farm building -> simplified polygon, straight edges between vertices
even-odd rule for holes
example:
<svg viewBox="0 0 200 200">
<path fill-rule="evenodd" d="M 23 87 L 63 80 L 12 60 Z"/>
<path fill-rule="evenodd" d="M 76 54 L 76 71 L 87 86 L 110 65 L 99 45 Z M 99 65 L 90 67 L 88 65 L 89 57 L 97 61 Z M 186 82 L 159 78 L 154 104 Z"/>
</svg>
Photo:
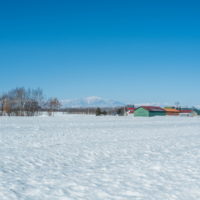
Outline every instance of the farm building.
<svg viewBox="0 0 200 200">
<path fill-rule="evenodd" d="M 176 109 L 172 108 L 164 108 L 165 112 L 166 110 L 166 115 L 177 116 L 179 115 L 180 111 Z"/>
<path fill-rule="evenodd" d="M 160 107 L 154 106 L 142 106 L 138 108 L 134 111 L 134 116 L 139 117 L 137 116 L 145 117 L 160 116 L 164 116 L 166 115 L 166 111 Z"/>
<path fill-rule="evenodd" d="M 185 110 L 180 110 L 180 114 L 178 115 L 182 116 L 186 116 L 191 117 L 196 116 L 199 114 L 197 112 L 190 109 L 183 109 Z"/>
<path fill-rule="evenodd" d="M 127 107 L 127 112 L 128 116 L 129 114 L 133 114 L 136 108 L 132 107 Z"/>
</svg>

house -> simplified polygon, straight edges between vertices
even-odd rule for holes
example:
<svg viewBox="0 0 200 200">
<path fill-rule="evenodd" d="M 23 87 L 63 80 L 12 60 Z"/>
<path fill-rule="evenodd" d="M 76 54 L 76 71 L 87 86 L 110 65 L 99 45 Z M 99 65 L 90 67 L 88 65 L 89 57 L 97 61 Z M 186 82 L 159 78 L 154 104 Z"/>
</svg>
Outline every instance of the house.
<svg viewBox="0 0 200 200">
<path fill-rule="evenodd" d="M 131 107 L 127 107 L 126 110 L 127 108 L 127 112 L 128 116 L 129 114 L 133 114 L 136 109 L 137 108 Z"/>
<path fill-rule="evenodd" d="M 180 114 L 178 115 L 182 116 L 186 116 L 191 117 L 196 116 L 199 114 L 195 111 L 190 109 L 181 109 L 180 112 Z"/>
<path fill-rule="evenodd" d="M 166 115 L 174 116 L 178 116 L 180 112 L 180 111 L 174 108 L 164 108 L 165 112 L 166 110 Z"/>
<path fill-rule="evenodd" d="M 134 112 L 134 116 L 139 117 L 137 116 L 145 117 L 160 116 L 164 116 L 166 115 L 166 111 L 160 107 L 154 106 L 140 106 L 142 107 L 138 107 Z"/>
</svg>

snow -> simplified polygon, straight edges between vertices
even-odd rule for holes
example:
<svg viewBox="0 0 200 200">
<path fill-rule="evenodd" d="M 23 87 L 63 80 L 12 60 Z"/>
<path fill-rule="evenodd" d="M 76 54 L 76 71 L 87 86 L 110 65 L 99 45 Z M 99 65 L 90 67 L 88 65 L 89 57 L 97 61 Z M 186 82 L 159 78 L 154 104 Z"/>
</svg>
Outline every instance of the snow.
<svg viewBox="0 0 200 200">
<path fill-rule="evenodd" d="M 200 118 L 196 117 L 191 118 L 185 117 L 165 117 L 143 118 L 107 116 L 100 117 L 83 115 L 56 115 L 52 117 L 43 116 L 39 117 L 0 117 L 0 200 L 77 200 L 81 199 L 92 200 L 124 200 L 128 199 L 135 200 L 196 200 L 200 198 Z"/>
</svg>

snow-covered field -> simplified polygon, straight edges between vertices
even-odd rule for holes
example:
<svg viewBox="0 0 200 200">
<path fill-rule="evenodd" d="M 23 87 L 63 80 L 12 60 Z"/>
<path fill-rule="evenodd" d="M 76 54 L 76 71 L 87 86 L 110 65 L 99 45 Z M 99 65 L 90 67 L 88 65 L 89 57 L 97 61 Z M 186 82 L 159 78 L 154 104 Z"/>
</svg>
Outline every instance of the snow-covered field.
<svg viewBox="0 0 200 200">
<path fill-rule="evenodd" d="M 119 200 L 124 200 L 128 199 L 135 200 L 141 199 L 148 200 L 196 200 L 200 199 L 200 118 L 172 117 L 136 118 L 131 116 L 127 117 L 120 117 L 112 116 L 102 117 L 78 115 L 61 115 L 52 117 L 43 116 L 39 117 L 0 117 L 0 200 L 86 200 L 108 200 L 112 199 Z"/>
</svg>

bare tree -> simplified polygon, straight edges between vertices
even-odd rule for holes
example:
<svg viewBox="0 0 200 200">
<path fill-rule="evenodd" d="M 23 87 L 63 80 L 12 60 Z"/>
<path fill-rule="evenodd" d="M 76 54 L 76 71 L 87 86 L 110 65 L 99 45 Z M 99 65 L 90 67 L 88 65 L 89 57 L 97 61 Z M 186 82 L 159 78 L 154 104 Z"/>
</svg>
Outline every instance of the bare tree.
<svg viewBox="0 0 200 200">
<path fill-rule="evenodd" d="M 43 99 L 44 99 L 43 95 L 43 91 L 39 88 L 35 89 L 30 89 L 26 90 L 25 88 L 21 87 L 22 88 L 18 88 L 11 90 L 6 94 L 0 96 L 0 104 L 1 114 L 5 114 L 19 116 L 23 116 L 27 115 L 28 116 L 32 116 L 39 113 L 38 112 L 42 109 Z"/>
<path fill-rule="evenodd" d="M 180 102 L 178 101 L 174 103 L 176 104 L 175 105 L 176 109 L 178 109 L 179 111 L 180 107 Z"/>
<path fill-rule="evenodd" d="M 48 113 L 50 117 L 53 113 L 53 112 L 58 111 L 59 107 L 60 109 L 61 104 L 57 98 L 53 98 L 49 99 L 47 103 L 48 107 Z"/>
</svg>

